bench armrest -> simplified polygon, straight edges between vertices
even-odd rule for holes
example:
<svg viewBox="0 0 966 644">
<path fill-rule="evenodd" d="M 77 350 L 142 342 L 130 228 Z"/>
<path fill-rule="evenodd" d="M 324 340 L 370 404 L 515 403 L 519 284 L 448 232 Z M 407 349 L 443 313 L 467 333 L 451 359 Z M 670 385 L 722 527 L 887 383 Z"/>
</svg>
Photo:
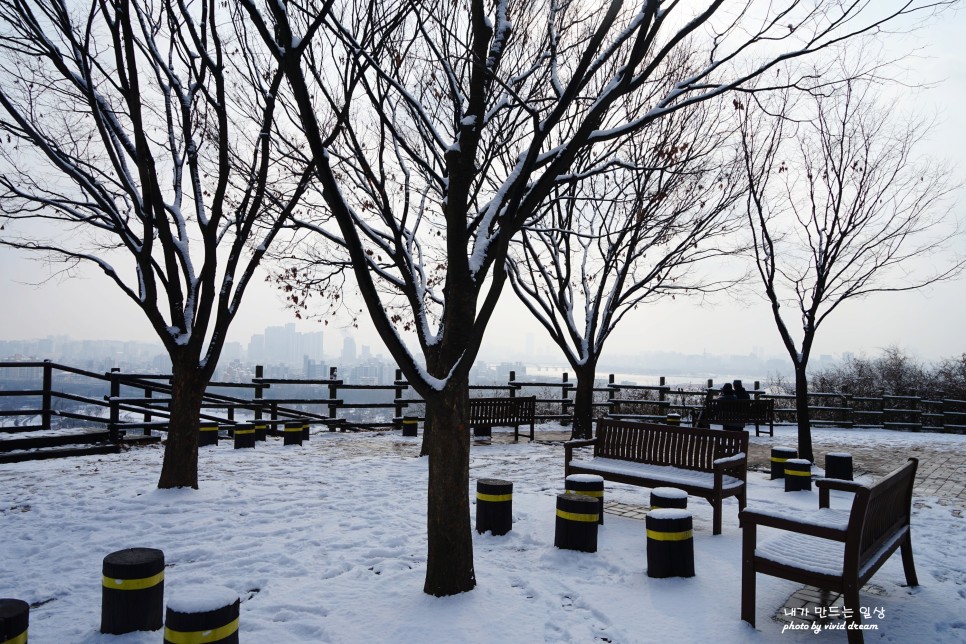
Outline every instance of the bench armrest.
<svg viewBox="0 0 966 644">
<path fill-rule="evenodd" d="M 747 455 L 743 452 L 739 452 L 733 455 L 716 459 L 712 462 L 715 469 L 732 469 L 738 467 L 747 467 Z"/>
<path fill-rule="evenodd" d="M 841 479 L 830 479 L 825 478 L 821 479 L 816 479 L 814 482 L 819 491 L 819 508 L 828 508 L 830 501 L 830 490 L 835 490 L 849 492 L 853 493 L 863 486 L 855 482 Z"/>
<path fill-rule="evenodd" d="M 573 440 L 564 442 L 565 454 L 565 464 L 569 463 L 572 459 L 573 455 L 573 449 L 592 445 L 596 444 L 597 440 L 598 439 L 594 438 L 590 439 Z"/>
<path fill-rule="evenodd" d="M 766 513 L 749 509 L 744 509 L 739 514 L 739 520 L 742 528 L 760 525 L 841 542 L 846 541 L 847 531 L 847 526 L 838 526 L 832 525 L 816 513 L 812 512 L 802 512 L 799 519 L 786 514 L 780 515 Z"/>
</svg>

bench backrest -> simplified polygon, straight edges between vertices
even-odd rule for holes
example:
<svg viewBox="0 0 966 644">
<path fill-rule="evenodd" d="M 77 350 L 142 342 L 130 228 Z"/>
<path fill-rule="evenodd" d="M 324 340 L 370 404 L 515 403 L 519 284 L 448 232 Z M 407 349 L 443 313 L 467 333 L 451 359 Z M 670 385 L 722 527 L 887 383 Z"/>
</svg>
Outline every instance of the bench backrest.
<svg viewBox="0 0 966 644">
<path fill-rule="evenodd" d="M 847 538 L 846 557 L 856 557 L 859 570 L 878 553 L 877 552 L 901 530 L 910 524 L 912 494 L 918 462 L 916 458 L 910 458 L 905 465 L 895 470 L 869 487 L 860 488 L 854 498 L 849 527 L 849 534 Z"/>
<path fill-rule="evenodd" d="M 682 468 L 709 472 L 713 470 L 713 461 L 742 452 L 747 454 L 749 438 L 747 432 L 732 432 L 607 419 L 597 420 L 596 435 L 597 440 L 594 446 L 594 457 L 613 458 L 651 464 L 671 465 Z"/>
<path fill-rule="evenodd" d="M 735 421 L 759 419 L 765 421 L 770 420 L 774 414 L 774 399 L 709 399 L 706 404 L 706 413 L 709 420 L 720 422 Z"/>
<path fill-rule="evenodd" d="M 535 395 L 525 397 L 503 398 L 471 398 L 469 402 L 471 422 L 490 422 L 497 424 L 504 422 L 515 422 L 523 419 L 529 422 L 534 418 L 535 410 Z"/>
</svg>

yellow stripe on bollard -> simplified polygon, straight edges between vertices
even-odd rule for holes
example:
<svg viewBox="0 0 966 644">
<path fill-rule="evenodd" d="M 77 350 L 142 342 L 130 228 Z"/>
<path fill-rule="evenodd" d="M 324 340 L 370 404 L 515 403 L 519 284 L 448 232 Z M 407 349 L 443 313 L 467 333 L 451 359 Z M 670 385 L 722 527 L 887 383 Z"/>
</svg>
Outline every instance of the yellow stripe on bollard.
<svg viewBox="0 0 966 644">
<path fill-rule="evenodd" d="M 28 631 L 25 630 L 24 632 L 10 639 L 6 640 L 0 644 L 26 644 L 28 641 Z"/>
<path fill-rule="evenodd" d="M 646 530 L 646 535 L 648 539 L 659 541 L 682 541 L 694 538 L 693 537 L 693 530 L 689 530 L 677 532 L 661 532 L 650 530 Z"/>
<path fill-rule="evenodd" d="M 205 644 L 223 639 L 237 631 L 239 626 L 240 618 L 236 618 L 227 625 L 214 629 L 206 631 L 186 632 L 181 632 L 172 630 L 166 627 L 164 635 L 165 640 L 174 644 Z"/>
<path fill-rule="evenodd" d="M 255 433 L 255 429 L 235 429 L 234 432 L 235 435 L 242 435 L 253 434 Z"/>
<path fill-rule="evenodd" d="M 598 522 L 599 518 L 599 513 L 588 514 L 573 513 L 557 509 L 555 515 L 566 520 L 582 522 Z"/>
<path fill-rule="evenodd" d="M 120 590 L 141 590 L 153 587 L 162 582 L 164 578 L 164 572 L 162 571 L 154 575 L 146 578 L 124 580 L 126 579 L 117 579 L 104 576 L 102 582 L 105 588 Z"/>
<path fill-rule="evenodd" d="M 785 462 L 790 459 L 786 458 L 772 457 L 769 459 L 773 462 Z"/>
<path fill-rule="evenodd" d="M 503 502 L 512 500 L 512 494 L 506 494 L 498 495 L 488 494 L 477 492 L 477 499 L 482 501 L 493 502 Z"/>
<path fill-rule="evenodd" d="M 296 427 L 285 427 L 283 431 L 288 432 L 300 432 L 304 431 L 302 426 L 298 426 Z"/>
<path fill-rule="evenodd" d="M 785 475 L 787 476 L 791 475 L 792 476 L 811 476 L 811 470 L 804 471 L 794 470 L 785 469 Z"/>
</svg>

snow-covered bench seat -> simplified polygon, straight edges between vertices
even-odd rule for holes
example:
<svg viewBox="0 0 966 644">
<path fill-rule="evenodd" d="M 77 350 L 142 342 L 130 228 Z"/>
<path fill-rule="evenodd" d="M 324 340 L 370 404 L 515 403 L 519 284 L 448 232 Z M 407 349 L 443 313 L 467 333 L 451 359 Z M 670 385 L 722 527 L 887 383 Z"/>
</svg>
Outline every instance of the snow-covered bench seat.
<svg viewBox="0 0 966 644">
<path fill-rule="evenodd" d="M 574 474 L 597 474 L 609 481 L 651 488 L 663 486 L 671 486 L 707 500 L 713 506 L 713 535 L 721 534 L 722 500 L 736 495 L 740 509 L 745 507 L 748 433 L 662 425 L 603 418 L 597 421 L 595 438 L 565 442 L 565 477 Z M 593 458 L 574 458 L 574 449 L 593 445 Z"/>
<path fill-rule="evenodd" d="M 907 463 L 869 487 L 838 479 L 816 479 L 815 484 L 819 490 L 819 510 L 792 516 L 786 511 L 743 510 L 740 514 L 743 536 L 741 618 L 755 626 L 756 573 L 767 574 L 843 594 L 849 644 L 861 644 L 862 638 L 859 591 L 879 568 L 897 549 L 901 549 L 905 578 L 909 587 L 918 585 L 912 550 L 910 531 L 911 500 L 918 460 L 911 457 Z M 848 511 L 830 509 L 830 490 L 853 492 L 851 507 Z M 783 532 L 758 544 L 757 525 L 779 529 Z"/>
</svg>

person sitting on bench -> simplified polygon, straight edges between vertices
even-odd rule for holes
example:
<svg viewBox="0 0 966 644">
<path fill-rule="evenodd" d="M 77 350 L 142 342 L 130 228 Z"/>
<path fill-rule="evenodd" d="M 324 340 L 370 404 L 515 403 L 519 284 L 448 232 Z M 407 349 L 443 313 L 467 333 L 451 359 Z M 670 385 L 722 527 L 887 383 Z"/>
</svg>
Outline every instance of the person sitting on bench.
<svg viewBox="0 0 966 644">
<path fill-rule="evenodd" d="M 731 383 L 725 383 L 721 389 L 718 399 L 725 400 L 733 400 L 737 399 L 736 393 Z M 744 429 L 744 425 L 722 425 L 724 430 L 741 431 Z M 736 383 L 740 385 L 740 381 L 735 381 Z"/>
</svg>

